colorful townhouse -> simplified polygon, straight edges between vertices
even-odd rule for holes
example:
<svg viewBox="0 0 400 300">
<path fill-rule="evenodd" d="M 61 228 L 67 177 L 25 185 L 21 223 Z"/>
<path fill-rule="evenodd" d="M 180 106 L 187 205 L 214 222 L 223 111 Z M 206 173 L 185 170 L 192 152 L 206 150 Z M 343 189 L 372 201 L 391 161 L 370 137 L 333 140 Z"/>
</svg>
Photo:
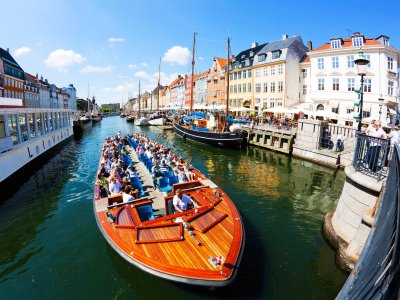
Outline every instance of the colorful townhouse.
<svg viewBox="0 0 400 300">
<path fill-rule="evenodd" d="M 207 105 L 208 93 L 207 85 L 208 81 L 208 77 L 211 70 L 207 70 L 196 77 L 195 81 L 194 90 L 194 109 L 203 109 L 207 108 L 206 103 Z"/>
<path fill-rule="evenodd" d="M 225 69 L 228 61 L 226 59 L 215 57 L 212 66 L 208 75 L 207 86 L 208 93 L 207 106 L 214 109 L 215 108 L 223 109 L 225 106 L 225 99 L 226 89 L 225 78 L 226 74 Z"/>
<path fill-rule="evenodd" d="M 301 36 L 288 37 L 287 35 L 283 35 L 281 40 L 266 43 L 256 54 L 252 66 L 253 79 L 254 99 L 251 103 L 250 107 L 260 112 L 262 109 L 274 107 L 290 107 L 298 103 L 300 99 L 299 75 L 300 76 L 299 64 L 306 53 L 306 47 L 303 43 Z"/>
<path fill-rule="evenodd" d="M 347 116 L 354 111 L 354 102 L 357 98 L 357 94 L 353 91 L 360 86 L 360 80 L 354 60 L 358 58 L 360 49 L 369 61 L 367 73 L 364 77 L 363 98 L 363 118 L 372 117 L 393 122 L 395 118 L 397 104 L 398 78 L 398 66 L 400 51 L 390 45 L 390 38 L 385 35 L 381 35 L 376 38 L 367 37 L 356 31 L 351 37 L 347 38 L 334 37 L 328 42 L 307 53 L 309 58 L 301 64 L 301 73 L 309 76 L 310 89 L 304 80 L 299 84 L 311 91 L 308 96 L 304 97 L 304 101 L 309 103 L 311 110 L 327 110 L 338 114 L 343 117 Z"/>
<path fill-rule="evenodd" d="M 229 100 L 229 105 L 232 111 L 240 111 L 240 108 L 247 108 L 254 107 L 254 95 L 252 69 L 254 58 L 256 55 L 266 44 L 259 45 L 255 42 L 253 42 L 252 47 L 243 51 L 232 57 L 232 60 L 229 65 L 230 75 Z"/>
<path fill-rule="evenodd" d="M 29 73 L 25 72 L 24 94 L 25 104 L 28 108 L 40 108 L 40 96 L 38 82 L 36 77 Z"/>
<path fill-rule="evenodd" d="M 25 84 L 24 72 L 23 70 L 10 54 L 8 50 L 0 49 L 0 83 L 2 87 L 0 91 L 0 97 L 8 98 L 8 103 L 13 103 L 17 106 L 21 105 L 20 101 L 23 101 L 24 97 L 24 82 Z"/>
</svg>

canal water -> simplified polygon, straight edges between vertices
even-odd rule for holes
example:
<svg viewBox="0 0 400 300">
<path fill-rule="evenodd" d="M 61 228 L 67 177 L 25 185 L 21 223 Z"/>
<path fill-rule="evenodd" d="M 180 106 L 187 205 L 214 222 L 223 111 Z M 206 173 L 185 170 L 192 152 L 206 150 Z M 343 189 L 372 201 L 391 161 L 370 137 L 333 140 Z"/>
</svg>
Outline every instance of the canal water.
<svg viewBox="0 0 400 300">
<path fill-rule="evenodd" d="M 335 208 L 345 180 L 344 172 L 329 169 L 304 161 L 253 147 L 246 150 L 226 150 L 185 142 L 171 131 L 163 131 L 157 128 L 139 128 L 118 117 L 110 117 L 84 131 L 82 135 L 68 141 L 63 148 L 53 153 L 42 166 L 27 172 L 20 180 L 18 191 L 0 202 L 0 298 L 5 299 L 217 299 L 334 299 L 347 278 L 335 265 L 335 254 L 322 237 L 321 228 L 325 213 Z M 173 149 L 223 189 L 235 203 L 243 217 L 246 233 L 246 245 L 240 270 L 233 284 L 228 287 L 214 290 L 177 284 L 154 277 L 130 265 L 109 246 L 97 228 L 92 206 L 93 188 L 100 147 L 106 136 L 115 134 L 118 129 L 123 132 L 142 131 L 152 138 Z"/>
</svg>

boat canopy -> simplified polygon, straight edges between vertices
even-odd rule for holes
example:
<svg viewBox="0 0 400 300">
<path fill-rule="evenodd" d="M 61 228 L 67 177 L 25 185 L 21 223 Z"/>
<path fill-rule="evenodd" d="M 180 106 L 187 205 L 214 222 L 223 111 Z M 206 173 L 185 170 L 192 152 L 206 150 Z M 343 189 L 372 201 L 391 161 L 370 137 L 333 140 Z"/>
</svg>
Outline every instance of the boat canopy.
<svg viewBox="0 0 400 300">
<path fill-rule="evenodd" d="M 184 122 L 187 123 L 191 121 L 192 120 L 197 119 L 201 119 L 205 117 L 197 115 L 191 115 L 193 116 L 188 116 L 184 118 L 183 119 Z"/>
<path fill-rule="evenodd" d="M 234 124 L 237 123 L 250 123 L 250 121 L 246 120 L 236 120 L 231 118 L 231 116 L 228 116 L 227 119 L 227 121 Z"/>
<path fill-rule="evenodd" d="M 199 116 L 203 118 L 206 116 L 206 113 L 202 112 L 193 112 L 192 115 L 197 116 Z"/>
</svg>

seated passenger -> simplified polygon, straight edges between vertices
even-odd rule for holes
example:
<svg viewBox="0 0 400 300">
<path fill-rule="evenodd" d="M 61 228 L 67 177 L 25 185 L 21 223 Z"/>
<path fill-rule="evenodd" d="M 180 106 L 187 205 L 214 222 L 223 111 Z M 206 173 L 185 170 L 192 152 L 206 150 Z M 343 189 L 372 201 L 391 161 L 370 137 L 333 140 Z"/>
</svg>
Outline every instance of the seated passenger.
<svg viewBox="0 0 400 300">
<path fill-rule="evenodd" d="M 131 186 L 126 186 L 126 187 L 123 194 L 123 203 L 125 203 L 135 200 L 135 199 L 131 193 L 132 193 L 132 189 Z"/>
<path fill-rule="evenodd" d="M 171 167 L 167 165 L 165 160 L 163 160 L 162 159 L 161 164 L 159 168 L 159 170 L 161 173 L 165 173 L 168 172 L 172 170 Z"/>
<path fill-rule="evenodd" d="M 187 195 L 183 195 L 181 189 L 178 189 L 176 192 L 174 197 L 173 198 L 173 205 L 176 211 L 181 212 L 188 210 L 193 204 L 193 203 L 192 199 L 188 196 Z"/>
<path fill-rule="evenodd" d="M 111 194 L 112 195 L 116 195 L 121 193 L 122 186 L 120 182 L 118 181 L 113 177 L 112 176 L 109 186 L 109 190 Z"/>
<path fill-rule="evenodd" d="M 194 173 L 189 169 L 189 165 L 186 163 L 185 163 L 183 168 L 184 172 L 185 175 L 188 181 L 194 181 L 195 177 Z"/>
</svg>

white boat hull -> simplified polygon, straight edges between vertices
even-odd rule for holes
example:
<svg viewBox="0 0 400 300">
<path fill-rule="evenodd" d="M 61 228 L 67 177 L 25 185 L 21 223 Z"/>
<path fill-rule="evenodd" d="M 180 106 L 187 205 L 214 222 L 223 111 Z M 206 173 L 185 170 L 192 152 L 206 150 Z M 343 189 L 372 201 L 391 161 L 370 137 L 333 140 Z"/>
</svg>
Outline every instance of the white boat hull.
<svg viewBox="0 0 400 300">
<path fill-rule="evenodd" d="M 153 126 L 161 126 L 165 125 L 167 120 L 166 119 L 165 117 L 160 117 L 162 118 L 158 118 L 150 120 L 149 119 L 149 124 Z"/>
<path fill-rule="evenodd" d="M 140 118 L 136 120 L 135 120 L 134 124 L 137 126 L 146 126 L 150 123 L 149 122 L 148 118 L 142 117 Z"/>
</svg>

